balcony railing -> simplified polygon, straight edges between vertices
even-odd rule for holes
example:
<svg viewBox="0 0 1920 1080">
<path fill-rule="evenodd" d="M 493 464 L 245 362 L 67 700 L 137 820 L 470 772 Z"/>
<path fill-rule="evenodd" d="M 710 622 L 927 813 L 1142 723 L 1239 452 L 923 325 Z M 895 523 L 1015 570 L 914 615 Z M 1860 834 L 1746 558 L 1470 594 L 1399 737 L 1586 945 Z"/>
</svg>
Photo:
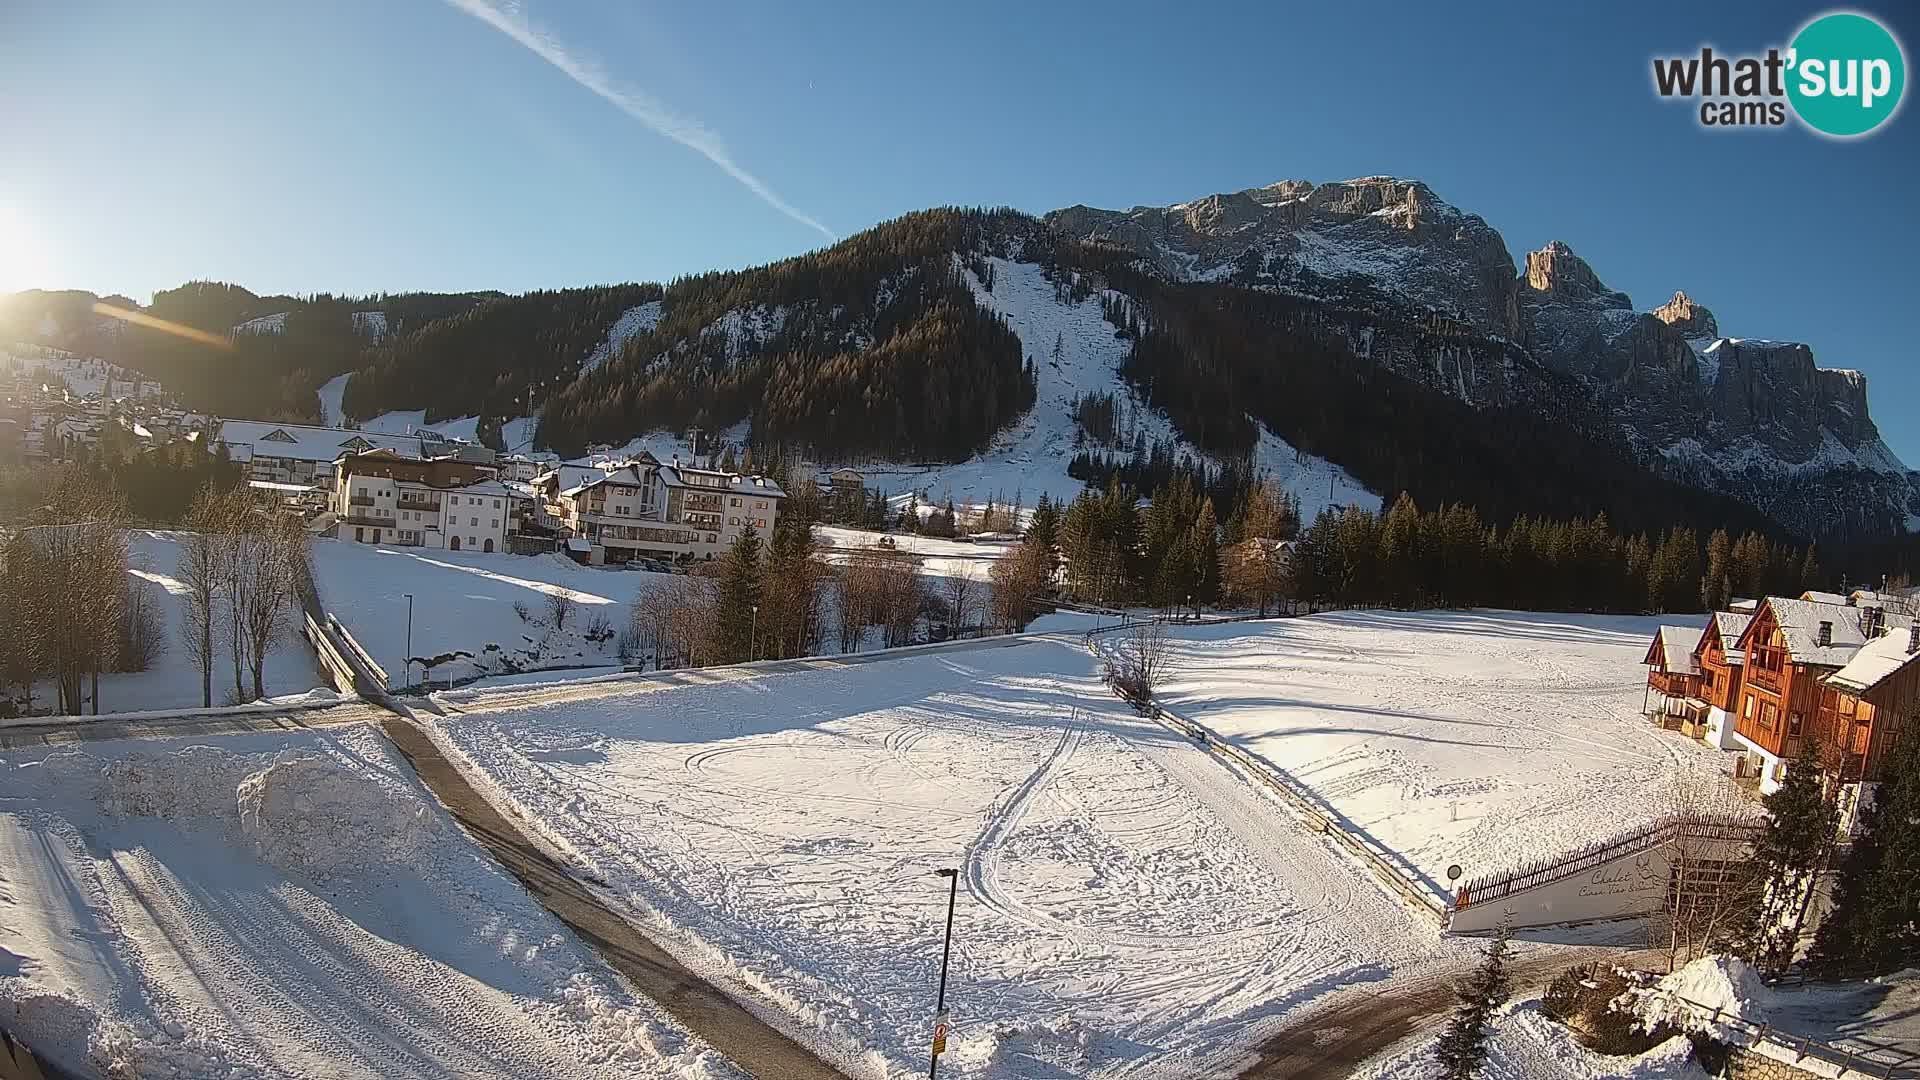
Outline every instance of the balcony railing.
<svg viewBox="0 0 1920 1080">
<path fill-rule="evenodd" d="M 374 499 L 372 496 L 360 495 L 352 495 L 349 500 L 350 504 L 356 506 L 370 506 L 374 505 Z"/>
<path fill-rule="evenodd" d="M 403 496 L 396 499 L 396 504 L 399 508 L 413 510 L 429 510 L 437 512 L 441 509 L 441 503 L 433 500 L 410 498 Z"/>
<path fill-rule="evenodd" d="M 1766 689 L 1778 691 L 1783 680 L 1784 672 L 1760 666 L 1754 665 L 1749 667 L 1745 675 L 1746 683 Z"/>
</svg>

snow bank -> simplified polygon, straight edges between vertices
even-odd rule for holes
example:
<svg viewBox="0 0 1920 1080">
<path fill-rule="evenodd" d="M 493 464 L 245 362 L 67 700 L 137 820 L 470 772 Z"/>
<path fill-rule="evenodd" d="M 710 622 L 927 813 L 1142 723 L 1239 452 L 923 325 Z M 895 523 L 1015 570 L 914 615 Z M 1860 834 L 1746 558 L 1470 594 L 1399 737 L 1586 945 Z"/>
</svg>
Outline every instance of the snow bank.
<svg viewBox="0 0 1920 1080">
<path fill-rule="evenodd" d="M 471 845 L 378 732 L 366 724 L 324 729 L 209 737 L 195 745 L 127 739 L 90 743 L 84 751 L 41 749 L 0 752 L 0 1020 L 43 1060 L 109 1077 L 333 1077 L 374 1080 L 483 1075 L 539 1078 L 738 1077 L 738 1071 L 649 1000 L 639 997 L 500 868 Z"/>
<path fill-rule="evenodd" d="M 438 819 L 421 800 L 403 800 L 397 793 L 369 783 L 329 756 L 305 755 L 283 760 L 240 781 L 237 791 L 238 824 L 265 860 L 281 868 L 323 875 L 358 870 L 377 865 L 420 865 L 436 857 L 436 848 L 447 839 Z"/>
<path fill-rule="evenodd" d="M 1487 1061 L 1478 1074 L 1481 1080 L 1706 1080 L 1706 1075 L 1691 1059 L 1691 1045 L 1685 1038 L 1674 1037 L 1640 1056 L 1618 1057 L 1595 1053 L 1581 1045 L 1569 1030 L 1541 1013 L 1537 997 L 1509 1003 L 1490 1024 Z M 1434 1058 L 1437 1034 L 1414 1040 L 1355 1072 L 1353 1080 L 1428 1080 L 1438 1074 Z"/>
<path fill-rule="evenodd" d="M 1700 1032 L 1728 1042 L 1744 1042 L 1755 1026 L 1769 1024 L 1774 994 L 1750 965 L 1734 957 L 1710 956 L 1695 960 L 1659 980 L 1653 987 L 1631 991 L 1633 1010 L 1649 1029 L 1663 1023 L 1681 1030 Z M 1726 1021 L 1746 1021 L 1743 1025 Z"/>
</svg>

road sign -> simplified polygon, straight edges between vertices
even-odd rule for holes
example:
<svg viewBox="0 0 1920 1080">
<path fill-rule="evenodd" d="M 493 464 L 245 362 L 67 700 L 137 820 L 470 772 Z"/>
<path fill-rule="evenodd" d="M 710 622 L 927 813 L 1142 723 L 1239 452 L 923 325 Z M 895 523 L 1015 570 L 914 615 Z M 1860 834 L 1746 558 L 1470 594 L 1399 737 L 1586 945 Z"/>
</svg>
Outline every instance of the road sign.
<svg viewBox="0 0 1920 1080">
<path fill-rule="evenodd" d="M 944 1010 L 937 1014 L 932 1043 L 932 1052 L 936 1055 L 943 1053 L 946 1047 L 946 1042 L 948 1031 L 948 1013 Z"/>
</svg>

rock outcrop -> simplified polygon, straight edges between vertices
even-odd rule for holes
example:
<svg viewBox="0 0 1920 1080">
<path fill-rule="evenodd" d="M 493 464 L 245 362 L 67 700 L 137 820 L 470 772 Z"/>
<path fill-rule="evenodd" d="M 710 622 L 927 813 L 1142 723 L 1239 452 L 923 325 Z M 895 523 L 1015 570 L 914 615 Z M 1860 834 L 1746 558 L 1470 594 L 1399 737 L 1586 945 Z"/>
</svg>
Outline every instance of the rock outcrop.
<svg viewBox="0 0 1920 1080">
<path fill-rule="evenodd" d="M 1869 415 L 1864 377 L 1857 372 L 1817 368 L 1806 344 L 1723 337 L 1713 313 L 1681 291 L 1652 312 L 1640 311 L 1561 240 L 1528 254 L 1518 273 L 1501 235 L 1481 218 L 1451 206 L 1417 180 L 1371 177 L 1323 185 L 1294 180 L 1168 207 L 1111 211 L 1078 206 L 1048 214 L 1048 223 L 1068 236 L 1122 246 L 1168 278 L 1280 290 L 1321 300 L 1339 309 L 1355 354 L 1477 405 L 1534 402 L 1583 387 L 1595 412 L 1617 425 L 1648 466 L 1749 502 L 1797 532 L 1818 537 L 1892 532 L 1920 521 L 1920 483 L 1886 447 Z"/>
</svg>

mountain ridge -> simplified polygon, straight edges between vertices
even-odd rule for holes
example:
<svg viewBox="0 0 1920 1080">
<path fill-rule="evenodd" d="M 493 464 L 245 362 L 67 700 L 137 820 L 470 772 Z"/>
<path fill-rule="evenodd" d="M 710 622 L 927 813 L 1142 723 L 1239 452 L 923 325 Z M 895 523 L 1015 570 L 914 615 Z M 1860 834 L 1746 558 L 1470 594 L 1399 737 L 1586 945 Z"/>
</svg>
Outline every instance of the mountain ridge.
<svg viewBox="0 0 1920 1080">
<path fill-rule="evenodd" d="M 1505 477 L 1495 442 L 1420 432 L 1425 424 L 1563 424 L 1573 445 L 1687 488 L 1730 495 L 1798 535 L 1849 539 L 1920 529 L 1920 484 L 1878 437 L 1859 372 L 1819 368 L 1806 344 L 1724 336 L 1712 312 L 1684 293 L 1642 312 L 1558 240 L 1516 262 L 1498 231 L 1417 180 L 1379 176 L 1321 184 L 1295 179 L 1160 207 L 1069 207 L 1038 217 L 1015 211 L 918 211 L 804 256 L 657 285 L 602 286 L 521 294 L 408 294 L 408 310 L 379 299 L 261 297 L 209 282 L 165 293 L 179 321 L 231 335 L 237 352 L 270 354 L 274 391 L 253 396 L 314 420 L 323 382 L 352 418 L 418 411 L 425 422 L 478 417 L 480 430 L 537 416 L 541 443 L 571 453 L 664 430 L 735 431 L 756 444 L 792 446 L 822 459 L 964 462 L 991 453 L 1034 400 L 1035 369 L 1060 347 L 1090 349 L 1109 331 L 1124 345 L 1108 390 L 1170 417 L 1169 450 L 1227 460 L 1269 444 L 1366 473 L 1377 496 L 1421 480 L 1428 500 L 1474 490 L 1516 512 L 1530 503 L 1466 477 L 1467 464 Z M 1038 266 L 1058 303 L 1112 307 L 1103 331 L 1066 319 L 1087 342 L 1034 342 L 993 330 L 993 266 Z M 81 338 L 141 370 L 170 366 L 217 383 L 258 378 L 231 358 L 190 358 L 138 329 L 105 334 L 82 319 Z M 1382 460 L 1292 405 L 1258 397 L 1298 384 L 1391 428 L 1411 426 Z M 1564 500 L 1542 491 L 1532 503 L 1601 508 L 1631 503 L 1613 464 L 1600 465 Z M 1200 351 L 1157 331 L 1176 326 L 1191 339 L 1230 325 L 1257 338 L 1253 351 Z M 0 301 L 0 333 L 33 338 L 43 326 Z M 1456 454 L 1453 472 L 1417 464 L 1431 454 Z M 1513 471 L 1504 484 L 1555 483 Z M 1411 417 L 1373 408 L 1382 394 Z M 1280 382 L 1259 367 L 1284 360 Z M 1168 373 L 1191 385 L 1174 398 Z"/>
</svg>

